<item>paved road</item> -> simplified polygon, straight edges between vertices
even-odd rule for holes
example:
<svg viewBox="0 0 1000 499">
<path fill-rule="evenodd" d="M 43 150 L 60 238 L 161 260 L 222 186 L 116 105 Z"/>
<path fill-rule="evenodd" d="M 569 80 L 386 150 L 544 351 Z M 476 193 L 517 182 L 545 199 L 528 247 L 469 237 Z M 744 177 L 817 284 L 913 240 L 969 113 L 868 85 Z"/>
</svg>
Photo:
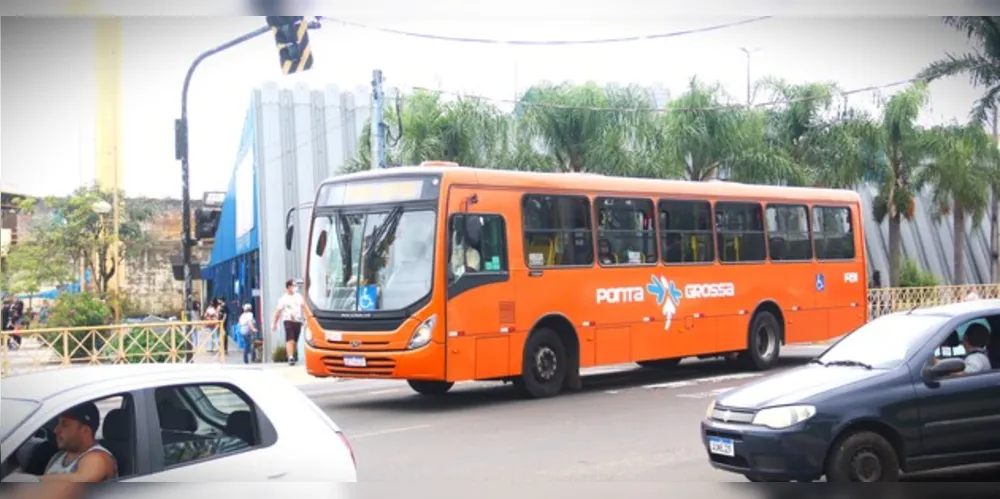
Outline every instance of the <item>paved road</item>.
<svg viewBox="0 0 1000 499">
<path fill-rule="evenodd" d="M 445 399 L 429 399 L 415 395 L 405 384 L 391 381 L 352 381 L 339 383 L 312 397 L 342 427 L 355 448 L 361 481 L 479 480 L 514 481 L 621 481 L 711 482 L 744 481 L 743 477 L 711 469 L 699 439 L 698 426 L 711 396 L 759 377 L 757 373 L 742 373 L 729 370 L 720 362 L 689 361 L 671 372 L 657 372 L 622 366 L 584 377 L 584 390 L 545 400 L 521 400 L 512 387 L 496 383 L 458 384 Z M 786 348 L 779 370 L 799 365 L 821 351 L 818 347 Z M 929 475 L 922 479 L 940 480 L 983 481 L 1000 475 L 997 468 L 961 474 Z"/>
</svg>

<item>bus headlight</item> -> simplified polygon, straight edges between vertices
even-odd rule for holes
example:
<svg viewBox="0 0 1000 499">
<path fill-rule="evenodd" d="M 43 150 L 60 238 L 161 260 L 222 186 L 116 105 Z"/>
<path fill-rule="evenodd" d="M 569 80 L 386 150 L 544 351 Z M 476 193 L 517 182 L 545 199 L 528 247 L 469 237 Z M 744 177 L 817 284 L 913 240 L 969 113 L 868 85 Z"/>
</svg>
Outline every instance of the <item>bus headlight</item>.
<svg viewBox="0 0 1000 499">
<path fill-rule="evenodd" d="M 798 406 L 788 406 L 763 409 L 757 412 L 753 419 L 752 424 L 763 426 L 774 429 L 781 429 L 789 427 L 804 421 L 814 416 L 816 412 L 815 406 L 802 405 Z"/>
<path fill-rule="evenodd" d="M 305 329 L 304 340 L 305 338 L 305 343 L 310 346 L 315 346 L 313 339 L 313 333 L 311 328 L 307 325 L 303 328 Z"/>
<path fill-rule="evenodd" d="M 436 324 L 436 314 L 434 314 L 420 324 L 415 330 L 410 339 L 407 349 L 411 350 L 420 348 L 428 344 L 431 340 L 433 331 Z"/>
</svg>

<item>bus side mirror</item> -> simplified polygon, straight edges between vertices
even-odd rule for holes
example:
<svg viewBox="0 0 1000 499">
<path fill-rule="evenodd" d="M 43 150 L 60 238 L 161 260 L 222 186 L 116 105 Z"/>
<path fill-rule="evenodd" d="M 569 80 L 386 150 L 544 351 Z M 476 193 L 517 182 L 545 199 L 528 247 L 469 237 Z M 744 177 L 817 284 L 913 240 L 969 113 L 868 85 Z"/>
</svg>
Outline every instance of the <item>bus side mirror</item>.
<svg viewBox="0 0 1000 499">
<path fill-rule="evenodd" d="M 287 225 L 285 233 L 285 244 L 286 250 L 291 250 L 292 246 L 294 230 L 294 225 Z"/>
<path fill-rule="evenodd" d="M 464 217 L 465 225 L 464 229 L 466 242 L 471 246 L 479 246 L 482 234 L 483 222 L 482 217 L 473 215 Z"/>
<path fill-rule="evenodd" d="M 328 232 L 326 230 L 322 230 L 319 235 L 317 239 L 317 243 L 315 249 L 316 255 L 322 257 L 325 252 L 326 247 L 327 243 Z"/>
</svg>

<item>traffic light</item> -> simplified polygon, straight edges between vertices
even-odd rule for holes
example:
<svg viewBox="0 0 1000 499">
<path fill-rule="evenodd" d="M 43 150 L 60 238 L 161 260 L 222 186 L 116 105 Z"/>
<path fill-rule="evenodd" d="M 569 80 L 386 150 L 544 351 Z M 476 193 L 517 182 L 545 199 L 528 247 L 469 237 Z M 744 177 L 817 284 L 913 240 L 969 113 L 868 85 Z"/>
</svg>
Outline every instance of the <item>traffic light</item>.
<svg viewBox="0 0 1000 499">
<path fill-rule="evenodd" d="M 303 16 L 266 16 L 267 23 L 274 33 L 279 53 L 280 63 L 285 74 L 292 74 L 310 69 L 313 63 L 313 59 L 308 34 L 308 28 L 309 24 Z"/>
<path fill-rule="evenodd" d="M 217 208 L 199 208 L 195 210 L 195 230 L 194 238 L 201 241 L 210 240 L 214 240 L 221 215 L 221 209 Z"/>
</svg>

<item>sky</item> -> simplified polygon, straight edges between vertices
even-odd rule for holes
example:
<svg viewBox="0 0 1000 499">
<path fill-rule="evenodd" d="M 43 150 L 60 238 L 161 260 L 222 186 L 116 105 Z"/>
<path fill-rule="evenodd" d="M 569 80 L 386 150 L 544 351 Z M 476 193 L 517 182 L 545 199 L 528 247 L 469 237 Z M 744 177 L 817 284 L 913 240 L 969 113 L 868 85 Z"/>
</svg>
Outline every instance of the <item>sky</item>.
<svg viewBox="0 0 1000 499">
<path fill-rule="evenodd" d="M 321 29 L 310 33 L 316 63 L 309 72 L 288 76 L 281 73 L 273 38 L 268 34 L 208 59 L 195 72 L 188 99 L 192 197 L 198 199 L 204 191 L 225 191 L 232 175 L 244 119 L 252 90 L 270 79 L 288 88 L 301 81 L 316 89 L 331 84 L 350 90 L 370 84 L 372 69 L 383 69 L 387 84 L 405 90 L 419 85 L 507 100 L 536 81 L 589 81 L 663 85 L 676 96 L 692 76 L 719 82 L 739 100 L 745 94 L 747 59 L 740 47 L 754 49 L 750 64 L 753 79 L 769 74 L 792 82 L 835 81 L 845 90 L 910 79 L 932 59 L 969 50 L 965 37 L 934 18 L 773 18 L 723 30 L 664 39 L 604 45 L 550 47 L 470 44 L 416 39 L 325 21 Z M 85 19 L 4 18 L 0 30 L 0 183 L 4 191 L 36 195 L 61 195 L 93 180 L 96 88 L 93 21 Z M 262 25 L 262 17 L 127 18 L 125 22 L 122 82 L 123 128 L 121 148 L 124 165 L 123 187 L 128 195 L 180 198 L 180 163 L 174 159 L 173 121 L 179 116 L 181 87 L 188 65 L 203 50 Z M 367 9 L 344 10 L 337 15 L 363 24 L 441 35 L 504 39 L 587 39 L 680 31 L 741 20 L 752 16 L 681 16 L 614 5 L 585 13 L 547 11 L 532 21 L 501 13 L 469 10 L 443 15 Z M 931 101 L 920 121 L 926 125 L 968 120 L 968 111 L 981 92 L 960 77 L 933 83 Z M 870 93 L 851 96 L 851 104 L 873 109 L 879 95 Z M 883 97 L 904 87 L 883 90 Z"/>
</svg>

